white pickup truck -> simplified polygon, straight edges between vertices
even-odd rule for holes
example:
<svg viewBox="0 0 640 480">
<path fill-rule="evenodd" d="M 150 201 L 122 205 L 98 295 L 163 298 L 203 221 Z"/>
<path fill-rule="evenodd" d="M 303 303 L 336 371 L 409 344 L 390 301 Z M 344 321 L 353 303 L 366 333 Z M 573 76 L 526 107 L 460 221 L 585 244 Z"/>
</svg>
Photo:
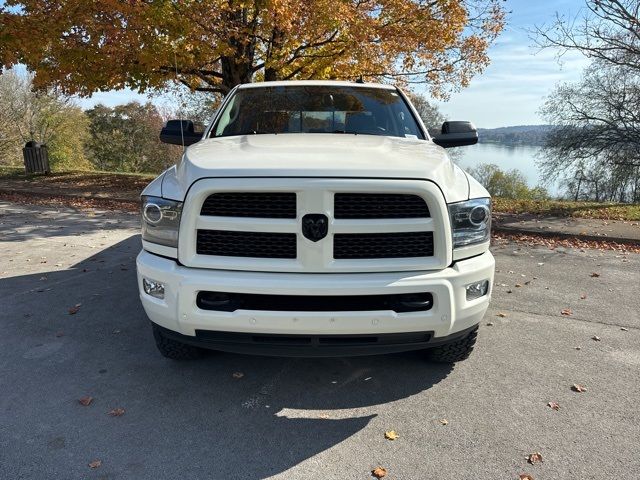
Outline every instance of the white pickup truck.
<svg viewBox="0 0 640 480">
<path fill-rule="evenodd" d="M 140 298 L 152 325 L 157 346 L 164 356 L 174 359 L 198 358 L 206 349 L 269 355 L 316 356 L 361 355 L 423 349 L 428 359 L 451 363 L 468 357 L 475 343 L 478 326 L 489 304 L 495 264 L 490 250 L 490 197 L 481 185 L 452 162 L 443 148 L 477 143 L 477 132 L 470 122 L 444 122 L 441 134 L 431 137 L 413 106 L 400 90 L 390 85 L 326 81 L 254 83 L 238 86 L 227 95 L 207 130 L 195 133 L 192 121 L 169 121 L 160 134 L 163 142 L 188 145 L 181 160 L 150 183 L 142 193 L 142 250 L 136 259 Z"/>
</svg>

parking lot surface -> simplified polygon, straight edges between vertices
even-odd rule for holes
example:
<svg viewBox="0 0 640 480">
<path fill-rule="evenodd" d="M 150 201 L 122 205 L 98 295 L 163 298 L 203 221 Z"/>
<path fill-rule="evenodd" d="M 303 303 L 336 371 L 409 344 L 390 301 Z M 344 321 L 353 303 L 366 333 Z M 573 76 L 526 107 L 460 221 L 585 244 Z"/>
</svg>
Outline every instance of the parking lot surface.
<svg viewBox="0 0 640 480">
<path fill-rule="evenodd" d="M 640 469 L 640 255 L 610 251 L 537 248 L 513 243 L 493 246 L 497 268 L 491 308 L 481 325 L 478 344 L 470 359 L 452 366 L 428 364 L 419 353 L 350 358 L 300 359 L 214 354 L 196 362 L 172 362 L 158 355 L 137 292 L 134 259 L 140 247 L 137 215 L 19 205 L 0 202 L 0 479 L 367 479 L 376 466 L 384 466 L 388 479 L 515 479 L 526 472 L 536 479 L 635 479 Z M 527 455 L 540 452 L 543 462 L 529 465 Z M 400 435 L 395 441 L 384 439 L 390 429 Z M 77 401 L 89 395 L 93 399 L 86 407 Z M 574 383 L 587 388 L 581 393 L 571 390 Z M 558 411 L 548 407 L 549 401 L 559 404 Z"/>
</svg>

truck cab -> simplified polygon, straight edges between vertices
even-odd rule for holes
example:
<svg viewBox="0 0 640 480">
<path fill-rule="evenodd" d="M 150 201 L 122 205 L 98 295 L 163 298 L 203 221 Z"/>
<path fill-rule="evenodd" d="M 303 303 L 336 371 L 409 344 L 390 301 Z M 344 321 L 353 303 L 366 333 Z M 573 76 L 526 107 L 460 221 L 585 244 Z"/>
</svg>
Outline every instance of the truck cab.
<svg viewBox="0 0 640 480">
<path fill-rule="evenodd" d="M 195 132 L 192 121 L 170 121 L 160 134 L 163 141 L 187 146 L 180 161 L 149 184 L 142 194 L 142 250 L 136 259 L 140 297 L 161 354 L 174 360 L 200 357 L 207 349 L 267 355 L 338 356 L 424 350 L 427 359 L 452 363 L 468 357 L 475 342 L 478 326 L 489 304 L 495 264 L 489 249 L 491 214 L 489 192 L 450 160 L 445 148 L 477 143 L 477 132 L 470 122 L 445 122 L 439 135 L 431 137 L 408 98 L 398 88 L 389 85 L 327 81 L 287 81 L 239 85 L 227 95 L 205 132 Z"/>
</svg>

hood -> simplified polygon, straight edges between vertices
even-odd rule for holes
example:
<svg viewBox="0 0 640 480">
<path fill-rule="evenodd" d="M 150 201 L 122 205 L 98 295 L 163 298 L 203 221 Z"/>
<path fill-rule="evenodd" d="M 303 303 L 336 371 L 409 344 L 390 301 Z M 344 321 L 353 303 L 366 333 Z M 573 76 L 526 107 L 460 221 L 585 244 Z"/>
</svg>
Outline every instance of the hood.
<svg viewBox="0 0 640 480">
<path fill-rule="evenodd" d="M 417 139 L 366 135 L 336 134 L 317 134 L 284 134 L 250 135 L 205 139 L 189 147 L 174 172 L 167 172 L 162 185 L 162 194 L 167 198 L 183 199 L 190 185 L 201 178 L 244 177 L 345 177 L 431 180 L 440 186 L 448 203 L 468 199 L 468 183 L 465 175 L 449 158 L 444 149 L 431 142 Z"/>
</svg>

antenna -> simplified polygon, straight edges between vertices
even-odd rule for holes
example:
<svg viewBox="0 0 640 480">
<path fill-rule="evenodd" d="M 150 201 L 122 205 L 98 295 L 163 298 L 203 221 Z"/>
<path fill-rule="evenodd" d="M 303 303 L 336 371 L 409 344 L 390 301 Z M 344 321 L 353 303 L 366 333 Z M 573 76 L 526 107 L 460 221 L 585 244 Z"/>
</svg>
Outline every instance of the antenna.
<svg viewBox="0 0 640 480">
<path fill-rule="evenodd" d="M 181 114 L 182 108 L 180 108 L 178 112 L 178 119 L 180 123 L 181 143 L 182 141 L 183 153 L 185 150 L 184 137 L 182 116 Z M 176 77 L 176 82 L 180 83 L 179 82 L 179 78 L 177 61 L 177 57 L 175 49 L 175 45 L 173 50 L 174 56 L 175 73 Z M 182 107 L 182 103 L 181 102 L 180 107 Z"/>
</svg>

